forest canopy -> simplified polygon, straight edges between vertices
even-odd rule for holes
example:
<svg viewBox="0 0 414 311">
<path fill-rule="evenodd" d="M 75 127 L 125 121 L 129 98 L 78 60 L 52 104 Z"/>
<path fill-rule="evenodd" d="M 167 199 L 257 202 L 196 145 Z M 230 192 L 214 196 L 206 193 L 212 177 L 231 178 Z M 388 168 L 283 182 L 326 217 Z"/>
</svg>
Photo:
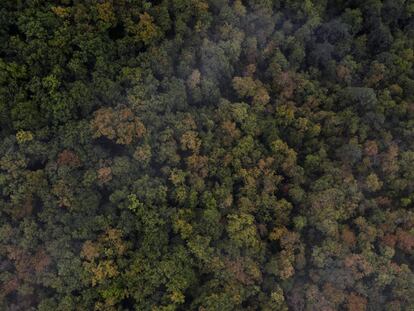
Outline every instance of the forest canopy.
<svg viewBox="0 0 414 311">
<path fill-rule="evenodd" d="M 8 311 L 143 310 L 160 311 L 187 310 L 210 311 L 252 310 L 277 311 L 414 311 L 414 0 L 155 0 L 0 0 L 0 309 Z"/>
</svg>

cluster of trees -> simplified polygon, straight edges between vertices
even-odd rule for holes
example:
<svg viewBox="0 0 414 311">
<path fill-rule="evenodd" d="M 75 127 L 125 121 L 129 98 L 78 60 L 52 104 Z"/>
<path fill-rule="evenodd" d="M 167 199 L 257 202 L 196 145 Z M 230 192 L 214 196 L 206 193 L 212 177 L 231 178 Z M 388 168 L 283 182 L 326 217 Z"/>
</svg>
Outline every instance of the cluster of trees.
<svg viewBox="0 0 414 311">
<path fill-rule="evenodd" d="M 325 311 L 414 310 L 414 4 L 413 0 L 161 0 L 157 1 L 119 0 L 83 1 L 61 0 L 0 1 L 0 225 L 0 310 L 202 310 L 282 310 Z"/>
</svg>

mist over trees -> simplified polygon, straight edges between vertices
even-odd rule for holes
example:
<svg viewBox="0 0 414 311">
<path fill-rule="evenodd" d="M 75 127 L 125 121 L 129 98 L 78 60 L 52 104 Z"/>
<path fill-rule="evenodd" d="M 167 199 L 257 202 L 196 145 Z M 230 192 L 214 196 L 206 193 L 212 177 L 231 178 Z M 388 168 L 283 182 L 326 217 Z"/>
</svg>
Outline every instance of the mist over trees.
<svg viewBox="0 0 414 311">
<path fill-rule="evenodd" d="M 349 311 L 409 311 L 414 309 L 414 8 L 413 0 L 161 0 L 157 1 L 115 0 L 85 1 L 75 0 L 1 0 L 0 11 L 0 309 L 8 311 L 132 310 L 171 311 L 175 310 L 222 311 L 240 310 Z"/>
</svg>

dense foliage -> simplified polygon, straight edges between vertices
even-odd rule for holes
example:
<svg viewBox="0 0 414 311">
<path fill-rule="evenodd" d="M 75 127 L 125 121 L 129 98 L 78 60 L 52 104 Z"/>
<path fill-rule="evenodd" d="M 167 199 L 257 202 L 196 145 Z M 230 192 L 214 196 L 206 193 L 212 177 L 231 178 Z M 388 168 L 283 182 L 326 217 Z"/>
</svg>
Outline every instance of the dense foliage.
<svg viewBox="0 0 414 311">
<path fill-rule="evenodd" d="M 0 310 L 200 310 L 318 310 L 380 311 L 414 310 L 414 0 L 161 0 L 157 1 L 125 0 L 0 0 L 0 258 Z"/>
</svg>

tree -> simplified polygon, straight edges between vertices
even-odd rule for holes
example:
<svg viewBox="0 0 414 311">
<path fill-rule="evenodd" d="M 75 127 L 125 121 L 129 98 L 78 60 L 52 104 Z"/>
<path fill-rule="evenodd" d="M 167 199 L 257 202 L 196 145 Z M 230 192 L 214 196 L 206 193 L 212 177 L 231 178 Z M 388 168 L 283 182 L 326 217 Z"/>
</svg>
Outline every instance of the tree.
<svg viewBox="0 0 414 311">
<path fill-rule="evenodd" d="M 133 112 L 128 108 L 123 108 L 121 107 L 116 110 L 109 108 L 101 108 L 95 112 L 95 116 L 91 123 L 92 130 L 94 131 L 94 137 L 98 138 L 102 136 L 114 141 L 119 144 L 124 144 L 129 145 L 135 140 L 142 138 L 146 131 L 145 127 L 138 117 L 134 116 Z"/>
</svg>

